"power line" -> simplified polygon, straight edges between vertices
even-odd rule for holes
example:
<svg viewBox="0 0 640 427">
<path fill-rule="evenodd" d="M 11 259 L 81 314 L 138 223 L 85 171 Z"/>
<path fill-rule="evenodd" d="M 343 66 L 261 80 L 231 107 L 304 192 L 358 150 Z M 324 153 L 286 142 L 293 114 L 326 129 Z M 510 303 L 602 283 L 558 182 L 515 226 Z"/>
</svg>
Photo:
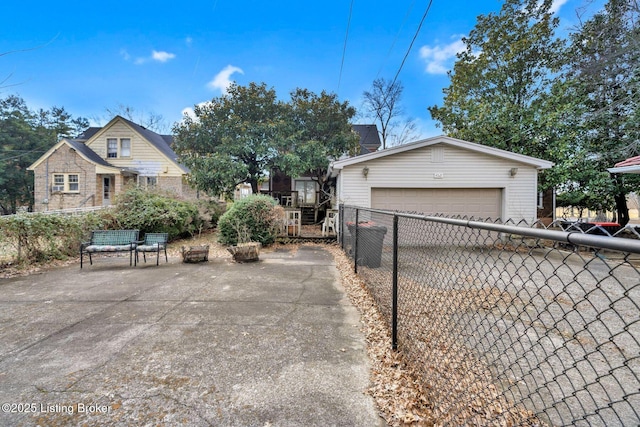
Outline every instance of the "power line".
<svg viewBox="0 0 640 427">
<path fill-rule="evenodd" d="M 338 84 L 337 93 L 339 93 L 341 82 L 346 51 L 348 37 L 353 8 L 354 0 L 351 0 L 348 20 L 344 43 L 342 56 Z"/>
<path fill-rule="evenodd" d="M 386 56 L 383 61 L 377 74 L 376 75 L 376 79 L 380 74 L 384 65 L 390 56 L 395 47 L 395 45 L 403 28 L 407 21 L 415 4 L 415 0 L 413 0 L 406 13 L 402 23 L 388 51 Z"/>
<path fill-rule="evenodd" d="M 430 0 L 428 5 L 418 27 L 414 36 L 407 51 L 397 72 L 391 84 L 391 87 L 395 83 L 401 71 L 410 52 L 425 20 L 427 16 L 432 5 L 433 0 Z"/>
<path fill-rule="evenodd" d="M 6 151 L 13 151 L 18 152 L 23 151 L 23 153 L 18 155 L 2 158 L 0 158 L 0 161 L 5 162 L 3 161 L 13 160 L 34 153 L 43 153 L 47 151 L 45 150 L 41 150 L 36 149 L 32 150 L 28 150 L 30 151 L 22 150 L 3 150 Z"/>
</svg>

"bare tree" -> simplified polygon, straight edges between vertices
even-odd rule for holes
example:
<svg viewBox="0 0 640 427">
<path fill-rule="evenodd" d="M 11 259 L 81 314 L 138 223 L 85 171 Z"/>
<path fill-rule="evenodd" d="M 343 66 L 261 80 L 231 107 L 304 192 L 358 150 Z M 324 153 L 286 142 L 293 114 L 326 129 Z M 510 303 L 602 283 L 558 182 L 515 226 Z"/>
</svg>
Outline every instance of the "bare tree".
<svg viewBox="0 0 640 427">
<path fill-rule="evenodd" d="M 400 144 L 405 142 L 415 134 L 415 124 L 412 119 L 406 119 L 402 125 L 396 120 L 404 115 L 404 111 L 400 104 L 403 88 L 402 82 L 387 80 L 383 78 L 374 79 L 371 89 L 364 92 L 364 109 L 369 116 L 375 118 L 376 122 L 380 125 L 380 133 L 383 149 L 387 148 L 387 143 Z M 403 126 L 399 133 L 394 134 L 394 129 L 399 126 Z"/>
<path fill-rule="evenodd" d="M 417 129 L 417 126 L 413 118 L 407 118 L 400 124 L 396 128 L 397 132 L 392 133 L 392 145 L 401 145 L 418 139 L 420 135 Z"/>
<path fill-rule="evenodd" d="M 56 40 L 60 33 L 59 33 L 50 40 L 44 44 L 34 47 L 21 49 L 11 50 L 13 51 L 0 52 L 0 57 L 17 53 L 27 52 L 40 49 L 45 47 L 52 43 Z M 8 81 L 13 77 L 13 73 L 9 73 L 9 74 L 1 78 L 0 79 L 0 89 L 19 85 L 20 83 L 8 84 Z"/>
<path fill-rule="evenodd" d="M 133 107 L 119 103 L 116 107 L 112 108 L 108 107 L 105 108 L 105 117 L 94 117 L 93 120 L 99 123 L 105 121 L 109 121 L 118 115 L 157 133 L 163 133 L 168 131 L 169 127 L 162 115 L 152 112 L 138 111 Z"/>
</svg>

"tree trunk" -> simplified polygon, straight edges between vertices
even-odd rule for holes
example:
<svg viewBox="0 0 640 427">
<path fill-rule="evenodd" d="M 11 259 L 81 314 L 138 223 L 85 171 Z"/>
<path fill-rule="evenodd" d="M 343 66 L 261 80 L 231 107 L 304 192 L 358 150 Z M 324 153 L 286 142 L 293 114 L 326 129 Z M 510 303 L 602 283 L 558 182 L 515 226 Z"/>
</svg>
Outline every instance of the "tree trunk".
<svg viewBox="0 0 640 427">
<path fill-rule="evenodd" d="M 616 209 L 618 216 L 617 221 L 620 225 L 624 227 L 629 221 L 629 212 L 626 200 L 626 195 L 622 188 L 623 188 L 620 176 L 612 174 L 613 179 L 616 186 L 616 193 L 614 197 Z"/>
<path fill-rule="evenodd" d="M 618 214 L 618 223 L 624 227 L 629 221 L 629 212 L 628 207 L 626 201 L 626 194 L 622 193 L 617 193 L 615 196 L 616 209 Z"/>
<path fill-rule="evenodd" d="M 251 186 L 252 190 L 252 194 L 259 194 L 258 181 L 257 179 L 251 179 L 249 182 Z"/>
</svg>

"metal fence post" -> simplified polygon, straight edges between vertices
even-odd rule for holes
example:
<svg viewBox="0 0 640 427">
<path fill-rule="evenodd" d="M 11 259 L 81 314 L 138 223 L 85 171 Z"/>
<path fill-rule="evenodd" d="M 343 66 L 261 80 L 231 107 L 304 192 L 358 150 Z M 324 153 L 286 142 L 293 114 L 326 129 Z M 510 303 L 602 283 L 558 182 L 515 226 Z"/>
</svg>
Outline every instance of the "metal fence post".
<svg viewBox="0 0 640 427">
<path fill-rule="evenodd" d="M 354 257 L 354 270 L 356 274 L 358 271 L 357 265 L 358 261 L 358 225 L 359 209 L 356 208 L 355 217 L 355 224 L 354 231 L 355 235 L 352 237 Z"/>
<path fill-rule="evenodd" d="M 544 424 L 564 426 L 582 424 L 640 426 L 640 373 L 637 368 L 640 333 L 638 318 L 640 303 L 640 237 L 635 228 L 625 230 L 630 236 L 615 237 L 591 234 L 584 231 L 560 231 L 553 223 L 548 228 L 518 224 L 403 213 L 346 205 L 344 211 L 343 230 L 348 230 L 351 241 L 343 243 L 358 272 L 358 258 L 362 255 L 364 268 L 358 273 L 389 328 L 393 353 L 401 353 L 423 384 L 444 391 L 429 397 L 435 407 L 441 408 L 439 424 L 469 425 L 477 421 L 478 396 L 487 410 L 486 419 L 491 421 L 513 421 L 513 425 Z M 373 251 L 366 233 L 376 234 L 383 231 L 381 265 L 370 265 L 369 256 Z M 402 350 L 399 344 L 400 267 L 402 271 Z M 403 221 L 402 262 L 400 266 L 400 217 Z M 571 247 L 590 247 L 590 252 L 572 253 Z M 365 236 L 359 249 L 356 237 L 361 227 Z M 392 241 L 388 240 L 389 219 L 393 228 Z M 392 260 L 388 259 L 388 243 L 392 243 Z M 389 289 L 389 267 L 392 267 L 392 289 Z"/>
<path fill-rule="evenodd" d="M 398 343 L 397 335 L 398 323 L 398 215 L 394 214 L 393 219 L 393 272 L 392 295 L 392 349 L 397 351 Z"/>
<path fill-rule="evenodd" d="M 340 203 L 339 207 L 339 211 L 338 218 L 339 221 L 338 226 L 339 239 L 341 246 L 341 247 L 344 251 L 344 226 L 343 228 L 344 220 L 344 205 Z"/>
</svg>

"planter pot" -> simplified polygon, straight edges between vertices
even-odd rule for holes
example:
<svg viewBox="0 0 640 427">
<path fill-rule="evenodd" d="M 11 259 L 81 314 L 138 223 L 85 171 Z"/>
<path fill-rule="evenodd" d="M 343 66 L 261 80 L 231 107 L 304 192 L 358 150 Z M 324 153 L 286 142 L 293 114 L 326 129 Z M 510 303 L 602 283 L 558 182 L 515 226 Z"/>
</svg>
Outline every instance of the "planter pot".
<svg viewBox="0 0 640 427">
<path fill-rule="evenodd" d="M 259 252 L 261 244 L 257 242 L 250 242 L 246 243 L 241 243 L 235 246 L 232 246 L 226 249 L 232 254 L 234 260 L 237 262 L 251 262 L 258 261 L 259 257 Z"/>
<path fill-rule="evenodd" d="M 188 247 L 182 246 L 181 251 L 183 262 L 188 263 L 192 263 L 208 261 L 209 246 L 208 245 L 204 246 L 190 246 Z"/>
</svg>

